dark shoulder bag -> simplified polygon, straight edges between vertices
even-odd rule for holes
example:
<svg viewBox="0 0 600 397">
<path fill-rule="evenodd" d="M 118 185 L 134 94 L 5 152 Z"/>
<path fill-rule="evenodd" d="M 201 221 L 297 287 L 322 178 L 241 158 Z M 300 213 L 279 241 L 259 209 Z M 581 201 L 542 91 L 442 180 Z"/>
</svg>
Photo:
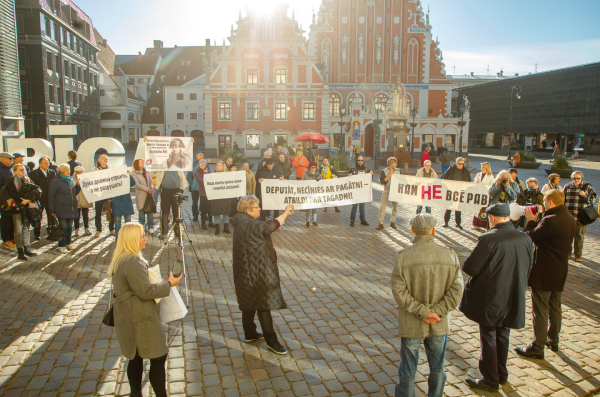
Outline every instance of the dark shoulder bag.
<svg viewBox="0 0 600 397">
<path fill-rule="evenodd" d="M 55 216 L 51 216 L 49 220 L 48 227 L 47 226 L 48 236 L 45 238 L 50 241 L 61 241 L 63 238 L 63 231 L 57 220 Z"/>
<path fill-rule="evenodd" d="M 589 225 L 596 221 L 598 219 L 599 215 L 598 211 L 594 206 L 592 201 L 582 207 L 581 212 L 581 216 L 579 222 L 583 225 Z"/>
<path fill-rule="evenodd" d="M 110 327 L 114 327 L 114 314 L 113 310 L 114 304 L 115 303 L 111 304 L 111 299 L 113 294 L 112 279 L 111 277 L 111 287 L 109 297 L 109 302 L 108 306 L 109 308 L 105 314 L 102 320 L 102 323 Z"/>
<path fill-rule="evenodd" d="M 144 205 L 142 209 L 142 212 L 146 214 L 152 214 L 157 213 L 156 204 L 154 200 L 154 198 L 152 194 L 148 193 L 145 200 Z"/>
</svg>

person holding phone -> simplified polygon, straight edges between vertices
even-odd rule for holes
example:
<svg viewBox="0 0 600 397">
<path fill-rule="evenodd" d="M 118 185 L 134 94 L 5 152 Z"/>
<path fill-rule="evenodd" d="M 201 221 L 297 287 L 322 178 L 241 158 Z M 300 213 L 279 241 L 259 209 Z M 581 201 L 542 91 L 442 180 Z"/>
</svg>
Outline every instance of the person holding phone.
<svg viewBox="0 0 600 397">
<path fill-rule="evenodd" d="M 288 205 L 283 214 L 271 221 L 260 221 L 261 212 L 258 198 L 253 195 L 247 195 L 239 200 L 237 208 L 238 212 L 233 218 L 232 223 L 234 227 L 233 238 L 233 272 L 235 289 L 239 307 L 242 312 L 242 322 L 246 343 L 264 339 L 269 349 L 279 355 L 287 354 L 286 348 L 279 343 L 270 310 L 279 310 L 287 308 L 281 290 L 276 254 L 271 235 L 281 227 L 288 216 L 293 213 L 293 205 Z M 258 333 L 254 318 L 257 314 L 263 334 Z"/>
</svg>

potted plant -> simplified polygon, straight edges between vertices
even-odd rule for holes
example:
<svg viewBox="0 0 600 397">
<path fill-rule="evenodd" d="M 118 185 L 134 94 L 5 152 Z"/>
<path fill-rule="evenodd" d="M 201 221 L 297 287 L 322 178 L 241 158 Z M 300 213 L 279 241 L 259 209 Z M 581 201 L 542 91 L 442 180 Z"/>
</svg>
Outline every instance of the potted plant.
<svg viewBox="0 0 600 397">
<path fill-rule="evenodd" d="M 340 177 L 347 176 L 350 170 L 349 159 L 346 155 L 347 154 L 343 152 L 340 154 L 329 156 L 330 163 L 333 165 L 338 172 Z"/>
<path fill-rule="evenodd" d="M 223 162 L 224 160 L 225 162 L 228 157 L 232 157 L 234 163 L 238 165 L 238 169 L 242 170 L 241 169 L 241 165 L 245 162 L 247 162 L 247 160 L 241 152 L 232 149 L 225 153 L 223 157 Z M 250 168 L 252 168 L 253 164 L 252 165 L 251 163 Z"/>
<path fill-rule="evenodd" d="M 561 178 L 569 179 L 573 171 L 573 168 L 565 156 L 556 156 L 553 163 L 551 169 L 547 169 L 545 170 L 548 175 L 555 173 L 559 174 Z"/>
<path fill-rule="evenodd" d="M 519 151 L 520 157 L 520 161 L 517 165 L 516 168 L 527 169 L 536 169 L 540 167 L 542 163 L 537 161 L 536 157 L 532 154 L 524 151 Z"/>
</svg>

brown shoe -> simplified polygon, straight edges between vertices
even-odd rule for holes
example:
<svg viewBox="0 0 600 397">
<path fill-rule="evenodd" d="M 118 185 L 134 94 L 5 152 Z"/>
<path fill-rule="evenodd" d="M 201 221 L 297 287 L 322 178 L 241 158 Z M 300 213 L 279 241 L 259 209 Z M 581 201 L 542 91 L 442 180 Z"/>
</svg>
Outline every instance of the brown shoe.
<svg viewBox="0 0 600 397">
<path fill-rule="evenodd" d="M 579 256 L 575 255 L 575 261 L 578 262 L 582 262 L 582 260 L 581 256 Z"/>
<path fill-rule="evenodd" d="M 396 229 L 396 226 L 394 222 L 391 222 L 390 227 L 394 229 Z"/>
<path fill-rule="evenodd" d="M 8 241 L 3 243 L 4 247 L 11 248 L 15 247 L 17 245 L 12 241 Z"/>
<path fill-rule="evenodd" d="M 379 224 L 376 228 L 376 230 L 382 230 L 383 229 L 383 225 L 381 224 Z"/>
</svg>

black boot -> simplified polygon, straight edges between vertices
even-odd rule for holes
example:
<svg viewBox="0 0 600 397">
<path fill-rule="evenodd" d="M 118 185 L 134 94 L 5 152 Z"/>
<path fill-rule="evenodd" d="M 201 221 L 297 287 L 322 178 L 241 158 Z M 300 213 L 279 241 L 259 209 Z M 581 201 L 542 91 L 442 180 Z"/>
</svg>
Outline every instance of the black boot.
<svg viewBox="0 0 600 397">
<path fill-rule="evenodd" d="M 28 258 L 25 254 L 23 248 L 18 248 L 18 259 L 21 260 L 27 260 Z"/>
<path fill-rule="evenodd" d="M 224 226 L 223 233 L 226 234 L 231 234 L 231 233 L 228 227 L 228 224 L 224 224 Z"/>
<path fill-rule="evenodd" d="M 30 246 L 25 246 L 24 249 L 24 254 L 30 256 L 37 256 L 38 254 L 32 251 Z"/>
<path fill-rule="evenodd" d="M 139 390 L 141 391 L 135 391 L 131 390 L 130 395 L 130 397 L 143 397 L 143 395 L 141 389 Z"/>
<path fill-rule="evenodd" d="M 214 223 L 212 222 L 214 221 L 209 221 L 208 227 L 213 228 L 215 227 Z"/>
<path fill-rule="evenodd" d="M 216 224 L 215 227 L 215 235 L 219 235 L 220 233 L 220 224 Z"/>
<path fill-rule="evenodd" d="M 208 230 L 208 227 L 206 223 L 204 222 L 202 222 L 202 230 Z"/>
</svg>

